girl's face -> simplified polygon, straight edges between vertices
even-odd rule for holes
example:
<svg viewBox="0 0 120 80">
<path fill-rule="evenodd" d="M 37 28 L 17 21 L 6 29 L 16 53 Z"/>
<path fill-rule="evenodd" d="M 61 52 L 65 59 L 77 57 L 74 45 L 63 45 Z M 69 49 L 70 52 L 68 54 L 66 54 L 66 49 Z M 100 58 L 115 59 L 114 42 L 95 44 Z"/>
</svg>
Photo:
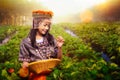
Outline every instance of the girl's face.
<svg viewBox="0 0 120 80">
<path fill-rule="evenodd" d="M 51 20 L 49 19 L 44 19 L 44 20 L 40 22 L 38 27 L 38 31 L 40 35 L 44 35 L 49 31 L 51 23 Z"/>
</svg>

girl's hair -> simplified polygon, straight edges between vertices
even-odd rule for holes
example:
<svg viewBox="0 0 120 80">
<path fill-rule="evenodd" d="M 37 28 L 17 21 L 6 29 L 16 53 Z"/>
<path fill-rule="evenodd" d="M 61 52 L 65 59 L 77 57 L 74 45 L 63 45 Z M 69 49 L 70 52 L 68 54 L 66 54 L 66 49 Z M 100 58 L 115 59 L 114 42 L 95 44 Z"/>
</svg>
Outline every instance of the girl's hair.
<svg viewBox="0 0 120 80">
<path fill-rule="evenodd" d="M 34 29 L 34 21 L 33 24 L 33 28 L 30 30 L 29 37 L 30 38 L 32 47 L 37 48 L 36 43 L 36 35 L 38 31 L 38 29 Z M 46 37 L 49 44 L 49 45 L 54 46 L 55 45 L 54 41 L 54 37 L 49 33 L 50 27 L 49 29 L 45 35 L 42 36 Z M 37 20 L 37 27 L 38 25 L 38 24 L 44 19 L 41 19 Z"/>
</svg>

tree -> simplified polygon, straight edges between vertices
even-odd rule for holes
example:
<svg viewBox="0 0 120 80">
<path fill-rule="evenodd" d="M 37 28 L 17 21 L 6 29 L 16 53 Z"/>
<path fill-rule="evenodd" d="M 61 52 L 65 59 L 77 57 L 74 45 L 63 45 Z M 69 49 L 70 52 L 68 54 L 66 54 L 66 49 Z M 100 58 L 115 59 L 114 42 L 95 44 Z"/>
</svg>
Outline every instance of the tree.
<svg viewBox="0 0 120 80">
<path fill-rule="evenodd" d="M 30 2 L 27 0 L 19 0 L 21 1 L 13 0 L 0 0 L 0 24 L 11 25 L 9 24 L 16 25 L 20 25 L 25 23 L 27 21 L 25 20 L 30 20 L 32 16 L 33 15 L 31 15 L 33 10 L 40 9 L 44 9 L 44 7 L 39 3 L 35 2 L 35 0 L 33 0 Z"/>
</svg>

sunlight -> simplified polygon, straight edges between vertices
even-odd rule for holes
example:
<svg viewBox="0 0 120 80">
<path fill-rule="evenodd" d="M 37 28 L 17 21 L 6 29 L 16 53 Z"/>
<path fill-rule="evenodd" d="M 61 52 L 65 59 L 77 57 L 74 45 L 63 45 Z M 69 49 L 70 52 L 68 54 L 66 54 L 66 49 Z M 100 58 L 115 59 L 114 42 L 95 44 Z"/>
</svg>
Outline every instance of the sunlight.
<svg viewBox="0 0 120 80">
<path fill-rule="evenodd" d="M 110 4 L 108 3 L 104 3 L 99 5 L 98 5 L 95 7 L 97 10 L 102 12 L 103 11 L 107 11 L 108 7 L 109 9 Z"/>
<path fill-rule="evenodd" d="M 98 4 L 106 2 L 106 0 L 36 0 L 38 1 L 44 5 L 46 7 L 54 12 L 55 16 L 61 16 L 70 14 L 74 14 L 80 12 L 81 12 L 89 8 Z"/>
<path fill-rule="evenodd" d="M 31 2 L 31 0 L 28 0 L 28 2 Z"/>
<path fill-rule="evenodd" d="M 80 18 L 82 23 L 83 22 L 88 23 L 92 21 L 93 19 L 93 13 L 89 10 L 84 11 L 86 12 L 81 13 Z"/>
</svg>

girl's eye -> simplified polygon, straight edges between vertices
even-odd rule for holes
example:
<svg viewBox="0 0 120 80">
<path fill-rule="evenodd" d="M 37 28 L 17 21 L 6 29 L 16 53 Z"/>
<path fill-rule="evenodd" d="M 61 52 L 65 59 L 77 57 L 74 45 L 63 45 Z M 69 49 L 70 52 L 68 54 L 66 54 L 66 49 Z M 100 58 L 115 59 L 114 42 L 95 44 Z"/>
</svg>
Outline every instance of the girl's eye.
<svg viewBox="0 0 120 80">
<path fill-rule="evenodd" d="M 46 26 L 47 26 L 47 24 L 43 25 Z"/>
<path fill-rule="evenodd" d="M 43 26 L 50 26 L 50 24 L 46 24 Z"/>
<path fill-rule="evenodd" d="M 44 24 L 44 26 L 49 26 L 49 24 Z"/>
</svg>

